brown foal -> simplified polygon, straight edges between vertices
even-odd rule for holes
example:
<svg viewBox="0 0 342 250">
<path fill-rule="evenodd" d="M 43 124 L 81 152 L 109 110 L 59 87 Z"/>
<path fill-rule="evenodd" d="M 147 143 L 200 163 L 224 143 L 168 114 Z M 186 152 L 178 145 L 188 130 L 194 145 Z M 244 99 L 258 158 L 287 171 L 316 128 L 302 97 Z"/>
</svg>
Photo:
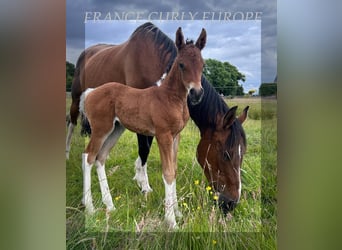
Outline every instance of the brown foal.
<svg viewBox="0 0 342 250">
<path fill-rule="evenodd" d="M 114 208 L 104 168 L 106 158 L 117 139 L 113 129 L 118 125 L 137 133 L 156 137 L 159 149 L 162 165 L 163 179 L 165 186 L 165 219 L 170 228 L 176 228 L 175 216 L 182 216 L 178 209 L 176 187 L 177 153 L 180 133 L 185 126 L 189 118 L 189 113 L 187 105 L 187 97 L 188 93 L 199 102 L 203 95 L 203 89 L 201 85 L 201 77 L 204 64 L 201 54 L 206 42 L 206 32 L 204 28 L 195 44 L 191 40 L 185 43 L 181 28 L 176 31 L 176 39 L 175 44 L 178 49 L 178 53 L 169 73 L 159 87 L 155 86 L 145 89 L 138 89 L 114 82 L 107 83 L 95 89 L 88 89 L 81 97 L 80 109 L 88 118 L 92 131 L 89 143 L 82 157 L 82 167 L 84 174 L 83 202 L 88 212 L 94 212 L 90 184 L 90 175 L 92 166 L 95 162 L 100 183 L 102 198 L 108 210 L 113 210 Z"/>
</svg>

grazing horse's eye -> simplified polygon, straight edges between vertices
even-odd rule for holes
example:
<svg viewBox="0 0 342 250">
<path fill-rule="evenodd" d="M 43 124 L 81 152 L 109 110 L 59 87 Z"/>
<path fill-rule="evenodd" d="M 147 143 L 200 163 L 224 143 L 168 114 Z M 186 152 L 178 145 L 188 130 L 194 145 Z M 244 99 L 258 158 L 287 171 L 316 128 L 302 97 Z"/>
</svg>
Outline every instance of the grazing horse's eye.
<svg viewBox="0 0 342 250">
<path fill-rule="evenodd" d="M 184 70 L 185 67 L 183 63 L 179 63 L 179 66 L 181 70 Z"/>
<path fill-rule="evenodd" d="M 223 156 L 225 161 L 230 161 L 231 159 L 231 157 L 228 151 L 225 151 Z"/>
</svg>

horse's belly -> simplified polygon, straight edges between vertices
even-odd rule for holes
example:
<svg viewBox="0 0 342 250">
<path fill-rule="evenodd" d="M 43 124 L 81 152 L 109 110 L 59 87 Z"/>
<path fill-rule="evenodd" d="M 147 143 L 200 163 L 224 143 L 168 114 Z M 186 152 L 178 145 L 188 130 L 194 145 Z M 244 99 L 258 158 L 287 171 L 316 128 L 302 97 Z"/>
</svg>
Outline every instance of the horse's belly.
<svg viewBox="0 0 342 250">
<path fill-rule="evenodd" d="M 133 132 L 149 136 L 154 136 L 155 134 L 155 129 L 153 125 L 149 122 L 145 120 L 137 119 L 137 116 L 133 114 L 127 116 L 127 112 L 126 114 L 117 114 L 117 118 L 116 119 L 127 129 Z"/>
</svg>

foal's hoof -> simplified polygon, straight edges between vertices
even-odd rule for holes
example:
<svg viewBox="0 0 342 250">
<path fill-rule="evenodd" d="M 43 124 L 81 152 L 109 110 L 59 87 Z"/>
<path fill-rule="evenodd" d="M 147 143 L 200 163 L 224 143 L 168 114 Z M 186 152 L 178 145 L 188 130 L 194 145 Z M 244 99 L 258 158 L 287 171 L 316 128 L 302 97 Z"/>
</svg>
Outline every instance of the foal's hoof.
<svg viewBox="0 0 342 250">
<path fill-rule="evenodd" d="M 85 213 L 88 215 L 93 215 L 95 212 L 95 208 L 92 206 L 88 207 L 85 208 Z"/>
<path fill-rule="evenodd" d="M 115 206 L 113 204 L 112 206 L 108 206 L 106 209 L 106 212 L 111 212 L 116 210 Z"/>
<path fill-rule="evenodd" d="M 166 221 L 167 225 L 168 225 L 168 229 L 171 230 L 175 230 L 179 229 L 179 228 L 176 222 L 174 222 Z"/>
</svg>

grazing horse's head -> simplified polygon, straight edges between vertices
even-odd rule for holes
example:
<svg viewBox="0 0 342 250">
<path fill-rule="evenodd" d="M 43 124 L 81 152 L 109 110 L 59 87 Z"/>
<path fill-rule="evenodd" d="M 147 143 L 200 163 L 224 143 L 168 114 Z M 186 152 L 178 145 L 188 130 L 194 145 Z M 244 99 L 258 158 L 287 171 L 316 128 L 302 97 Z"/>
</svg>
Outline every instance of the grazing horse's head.
<svg viewBox="0 0 342 250">
<path fill-rule="evenodd" d="M 216 128 L 213 130 L 206 130 L 203 135 L 197 149 L 199 163 L 203 168 L 206 176 L 210 184 L 215 190 L 219 194 L 218 199 L 218 204 L 225 214 L 234 209 L 239 201 L 241 193 L 241 187 L 240 168 L 246 148 L 246 139 L 244 131 L 241 125 L 245 120 L 247 116 L 248 107 L 245 108 L 242 114 L 236 119 L 236 112 L 237 106 L 230 108 L 224 116 L 218 115 L 216 123 Z"/>
<path fill-rule="evenodd" d="M 192 40 L 187 40 L 185 43 L 181 28 L 177 28 L 175 44 L 178 49 L 178 54 L 175 60 L 175 62 L 178 66 L 180 70 L 183 84 L 188 91 L 190 102 L 194 105 L 200 102 L 202 98 L 204 92 L 201 83 L 201 78 L 204 65 L 203 59 L 201 55 L 201 51 L 204 47 L 206 43 L 206 33 L 205 29 L 202 29 L 201 34 L 194 45 Z"/>
</svg>

